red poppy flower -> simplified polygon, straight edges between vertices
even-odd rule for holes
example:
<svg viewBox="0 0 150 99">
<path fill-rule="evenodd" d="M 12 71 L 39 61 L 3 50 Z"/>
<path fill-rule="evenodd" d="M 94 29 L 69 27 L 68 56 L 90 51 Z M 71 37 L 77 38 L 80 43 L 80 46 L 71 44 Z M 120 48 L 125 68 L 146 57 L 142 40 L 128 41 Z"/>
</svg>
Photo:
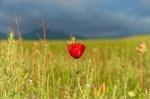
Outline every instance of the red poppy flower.
<svg viewBox="0 0 150 99">
<path fill-rule="evenodd" d="M 81 43 L 72 43 L 68 45 L 68 51 L 70 55 L 71 56 L 76 59 L 80 58 L 83 54 L 85 49 L 85 45 Z"/>
</svg>

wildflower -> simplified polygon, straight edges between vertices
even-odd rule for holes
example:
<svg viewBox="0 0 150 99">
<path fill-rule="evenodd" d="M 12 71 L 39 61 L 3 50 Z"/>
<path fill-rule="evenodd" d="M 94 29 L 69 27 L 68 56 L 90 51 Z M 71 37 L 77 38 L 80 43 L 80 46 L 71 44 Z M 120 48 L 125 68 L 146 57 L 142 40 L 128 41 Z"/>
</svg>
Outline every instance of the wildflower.
<svg viewBox="0 0 150 99">
<path fill-rule="evenodd" d="M 68 51 L 70 55 L 71 56 L 76 59 L 80 58 L 82 56 L 85 49 L 85 45 L 84 44 L 79 42 L 75 42 L 75 37 L 73 37 L 71 42 L 69 42 L 68 47 Z"/>
</svg>

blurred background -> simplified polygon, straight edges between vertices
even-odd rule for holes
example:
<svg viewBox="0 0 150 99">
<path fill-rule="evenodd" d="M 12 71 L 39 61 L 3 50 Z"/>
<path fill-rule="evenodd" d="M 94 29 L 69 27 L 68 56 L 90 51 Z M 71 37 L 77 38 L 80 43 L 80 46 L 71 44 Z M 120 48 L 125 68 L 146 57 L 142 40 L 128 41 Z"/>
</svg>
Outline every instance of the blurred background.
<svg viewBox="0 0 150 99">
<path fill-rule="evenodd" d="M 66 38 L 72 35 L 74 35 L 80 38 L 103 38 L 124 37 L 138 35 L 150 34 L 150 0 L 135 0 L 137 1 L 131 0 L 23 0 L 1 0 L 0 3 L 0 38 L 7 38 L 8 32 L 13 31 L 17 36 L 21 36 L 27 39 L 36 39 L 43 38 L 43 33 L 45 33 L 45 36 L 50 39 Z"/>
</svg>

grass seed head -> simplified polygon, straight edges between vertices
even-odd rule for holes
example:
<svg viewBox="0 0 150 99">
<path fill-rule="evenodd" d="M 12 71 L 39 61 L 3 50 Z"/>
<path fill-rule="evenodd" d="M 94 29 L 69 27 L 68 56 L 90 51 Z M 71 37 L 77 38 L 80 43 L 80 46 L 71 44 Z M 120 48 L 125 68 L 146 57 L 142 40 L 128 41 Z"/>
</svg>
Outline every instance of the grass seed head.
<svg viewBox="0 0 150 99">
<path fill-rule="evenodd" d="M 144 54 L 147 50 L 147 47 L 145 42 L 141 42 L 137 48 L 136 49 L 140 54 Z"/>
<path fill-rule="evenodd" d="M 102 83 L 99 88 L 94 88 L 93 91 L 93 95 L 96 97 L 98 97 L 105 94 L 106 92 L 106 84 L 104 83 Z"/>
</svg>

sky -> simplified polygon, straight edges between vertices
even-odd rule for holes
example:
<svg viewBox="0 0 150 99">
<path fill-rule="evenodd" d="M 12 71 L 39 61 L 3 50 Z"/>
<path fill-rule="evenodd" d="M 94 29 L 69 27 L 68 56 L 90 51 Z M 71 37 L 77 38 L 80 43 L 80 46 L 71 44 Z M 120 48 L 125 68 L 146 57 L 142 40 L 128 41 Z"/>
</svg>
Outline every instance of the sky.
<svg viewBox="0 0 150 99">
<path fill-rule="evenodd" d="M 107 37 L 116 36 L 129 35 L 142 34 L 146 33 L 150 34 L 150 0 L 0 0 L 0 32 L 6 33 L 14 29 L 15 24 L 14 19 L 15 21 L 15 15 L 20 16 L 20 30 L 22 33 L 26 33 L 31 32 L 36 29 L 40 27 L 40 23 L 42 18 L 45 18 L 47 25 L 48 23 L 48 28 L 52 31 L 61 31 L 67 34 L 74 34 L 81 35 L 87 37 Z"/>
</svg>

